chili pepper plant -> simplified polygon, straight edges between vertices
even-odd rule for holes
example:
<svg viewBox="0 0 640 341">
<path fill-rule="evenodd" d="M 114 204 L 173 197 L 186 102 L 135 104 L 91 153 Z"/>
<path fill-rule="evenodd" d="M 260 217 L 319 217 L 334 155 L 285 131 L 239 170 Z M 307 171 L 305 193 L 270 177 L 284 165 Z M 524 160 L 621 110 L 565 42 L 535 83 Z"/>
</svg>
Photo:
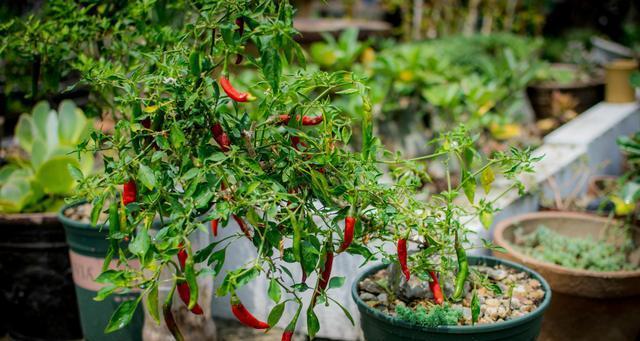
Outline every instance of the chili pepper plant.
<svg viewBox="0 0 640 341">
<path fill-rule="evenodd" d="M 467 245 L 471 232 L 466 223 L 478 216 L 488 227 L 494 210 L 492 203 L 499 195 L 522 185 L 514 178 L 521 172 L 531 170 L 533 159 L 528 151 L 513 150 L 483 159 L 473 150 L 474 140 L 463 127 L 439 135 L 435 153 L 408 160 L 382 150 L 372 131 L 371 107 L 363 79 L 347 72 L 283 72 L 284 67 L 294 62 L 304 66 L 304 54 L 294 40 L 296 32 L 292 27 L 294 9 L 285 1 L 211 1 L 197 6 L 201 15 L 183 31 L 182 44 L 172 50 L 148 53 L 137 69 L 151 71 L 124 74 L 101 63 L 84 76 L 88 83 L 115 89 L 121 114 L 112 136 L 96 131 L 77 149 L 104 152 L 104 174 L 78 176 L 80 197 L 88 198 L 98 212 L 106 202 L 112 202 L 108 222 L 114 252 L 124 268 L 104 271 L 96 280 L 107 285 L 98 293 L 98 299 L 116 291 L 141 289 L 150 315 L 160 322 L 158 290 L 162 270 L 173 273 L 172 288 L 163 306 L 164 319 L 177 340 L 182 338 L 170 309 L 174 289 L 193 313 L 201 311 L 196 278 L 200 276 L 224 277 L 215 294 L 229 297 L 234 315 L 245 325 L 259 329 L 269 329 L 279 323 L 286 305 L 297 306 L 297 312 L 288 322 L 283 339 L 290 338 L 304 310 L 307 321 L 307 333 L 313 338 L 320 328 L 315 312 L 323 305 L 343 305 L 331 297 L 331 290 L 342 286 L 346 278 L 331 276 L 332 264 L 340 262 L 342 253 L 361 255 L 366 260 L 403 261 L 404 275 L 455 281 L 456 291 L 452 297 L 440 296 L 438 304 L 457 299 L 467 278 L 466 250 L 480 245 Z M 460 184 L 425 201 L 415 198 L 424 161 L 461 165 L 463 178 Z M 240 302 L 237 293 L 259 276 L 269 280 L 267 295 L 276 303 L 268 316 L 254 316 Z M 258 252 L 237 269 L 221 272 L 226 257 L 241 257 L 227 254 L 229 244 L 251 242 Z M 331 104 L 336 97 L 357 96 L 363 105 L 355 126 L 348 115 Z M 123 303 L 114 313 L 106 331 L 124 327 L 140 303 L 140 299 Z M 497 173 L 514 181 L 490 199 L 475 197 L 476 183 L 481 183 L 487 193 Z M 199 251 L 192 248 L 189 237 L 195 230 L 210 229 L 215 241 Z M 234 76 L 240 68 L 258 73 L 260 81 L 246 88 L 234 89 Z M 406 242 L 416 240 L 429 247 L 413 255 L 406 255 Z M 241 228 L 225 239 L 215 235 L 232 220 Z M 394 183 L 382 182 L 383 168 L 393 164 Z M 348 145 L 354 129 L 361 130 L 361 146 Z M 163 227 L 152 236 L 150 229 L 155 218 L 163 221 Z M 292 268 L 302 269 L 303 278 L 293 278 Z M 397 245 L 398 251 L 385 252 L 385 245 Z M 137 259 L 140 267 L 126 266 Z"/>
</svg>

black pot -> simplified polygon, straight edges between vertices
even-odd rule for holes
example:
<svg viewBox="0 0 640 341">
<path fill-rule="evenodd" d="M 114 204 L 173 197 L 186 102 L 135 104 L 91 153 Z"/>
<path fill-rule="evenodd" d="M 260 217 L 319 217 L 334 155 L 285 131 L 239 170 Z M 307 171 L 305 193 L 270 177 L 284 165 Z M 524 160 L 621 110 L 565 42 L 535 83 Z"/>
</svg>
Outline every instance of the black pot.
<svg viewBox="0 0 640 341">
<path fill-rule="evenodd" d="M 526 315 L 511 320 L 499 322 L 492 324 L 478 324 L 474 326 L 443 326 L 432 328 L 422 327 L 413 325 L 398 318 L 384 313 L 367 305 L 358 295 L 358 285 L 362 280 L 387 266 L 383 264 L 372 267 L 359 275 L 353 283 L 351 290 L 352 297 L 356 303 L 360 314 L 360 320 L 365 340 L 370 341 L 384 341 L 388 340 L 401 341 L 421 340 L 440 341 L 468 340 L 483 341 L 528 341 L 535 340 L 540 332 L 544 312 L 550 304 L 551 298 L 551 290 L 546 281 L 534 271 L 519 264 L 486 256 L 469 256 L 469 265 L 483 264 L 489 266 L 501 264 L 526 272 L 532 277 L 540 281 L 545 292 L 545 298 L 538 308 Z"/>
<path fill-rule="evenodd" d="M 0 228 L 3 237 L 0 244 L 0 298 L 2 302 L 0 314 L 5 315 L 4 319 L 9 336 L 16 340 L 68 340 L 81 339 L 82 336 L 65 234 L 62 225 L 56 218 L 55 214 L 13 214 L 11 215 L 0 215 Z"/>
</svg>

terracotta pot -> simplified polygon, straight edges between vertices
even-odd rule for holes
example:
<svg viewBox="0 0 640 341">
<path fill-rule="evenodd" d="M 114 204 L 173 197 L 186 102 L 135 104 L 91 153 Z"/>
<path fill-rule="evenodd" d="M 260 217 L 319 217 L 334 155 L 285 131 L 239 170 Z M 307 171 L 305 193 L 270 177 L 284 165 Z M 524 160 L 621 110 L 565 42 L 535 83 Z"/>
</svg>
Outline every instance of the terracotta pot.
<svg viewBox="0 0 640 341">
<path fill-rule="evenodd" d="M 511 260 L 524 264 L 538 272 L 550 283 L 552 290 L 571 295 L 596 298 L 602 298 L 636 296 L 640 295 L 640 270 L 629 271 L 601 272 L 569 268 L 539 260 L 524 254 L 515 248 L 513 244 L 515 227 L 521 227 L 527 235 L 542 225 L 563 235 L 571 237 L 583 237 L 592 236 L 596 239 L 607 226 L 612 224 L 610 219 L 589 214 L 572 212 L 537 212 L 517 216 L 503 221 L 498 224 L 494 232 L 494 243 L 506 249 L 507 253 L 495 253 L 500 258 Z"/>
<path fill-rule="evenodd" d="M 605 65 L 605 81 L 606 85 L 605 90 L 605 101 L 612 103 L 627 103 L 636 101 L 635 89 L 630 82 L 630 76 L 632 72 L 638 69 L 638 64 L 635 60 L 629 59 L 619 59 Z"/>
<path fill-rule="evenodd" d="M 526 90 L 527 95 L 534 111 L 536 118 L 539 119 L 554 117 L 552 108 L 553 100 L 553 93 L 558 92 L 573 97 L 577 103 L 573 110 L 578 114 L 583 112 L 604 99 L 604 78 L 596 78 L 586 82 L 566 84 L 561 84 L 554 82 L 543 82 L 529 85 Z M 576 67 L 570 64 L 554 64 L 554 67 L 558 67 L 575 69 Z"/>
<path fill-rule="evenodd" d="M 543 319 L 541 334 L 537 340 L 579 340 L 583 341 L 618 340 L 636 340 L 640 332 L 640 271 L 598 272 L 572 269 L 537 260 L 521 253 L 512 246 L 515 226 L 522 226 L 528 233 L 542 224 L 564 235 L 577 237 L 596 236 L 610 223 L 609 219 L 583 213 L 567 212 L 538 212 L 518 216 L 501 222 L 497 225 L 494 234 L 495 243 L 505 248 L 507 253 L 495 253 L 500 258 L 514 260 L 540 273 L 549 283 L 553 292 L 553 300 Z"/>
</svg>

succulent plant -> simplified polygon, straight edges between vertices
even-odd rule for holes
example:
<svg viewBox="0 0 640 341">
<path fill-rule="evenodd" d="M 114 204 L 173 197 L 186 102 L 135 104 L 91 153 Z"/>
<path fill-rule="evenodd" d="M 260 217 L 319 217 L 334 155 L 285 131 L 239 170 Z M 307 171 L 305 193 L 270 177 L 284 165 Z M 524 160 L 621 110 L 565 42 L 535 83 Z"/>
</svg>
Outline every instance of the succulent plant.
<svg viewBox="0 0 640 341">
<path fill-rule="evenodd" d="M 73 168 L 88 172 L 93 168 L 93 156 L 86 153 L 80 155 L 74 153 L 77 144 L 87 136 L 92 121 L 86 118 L 83 112 L 71 100 L 62 101 L 57 112 L 51 109 L 47 102 L 38 102 L 30 114 L 22 114 L 15 129 L 15 137 L 21 150 L 11 151 L 7 157 L 8 163 L 0 169 L 0 213 L 44 212 L 57 210 L 63 202 L 63 198 L 72 192 L 75 182 L 72 173 Z"/>
</svg>

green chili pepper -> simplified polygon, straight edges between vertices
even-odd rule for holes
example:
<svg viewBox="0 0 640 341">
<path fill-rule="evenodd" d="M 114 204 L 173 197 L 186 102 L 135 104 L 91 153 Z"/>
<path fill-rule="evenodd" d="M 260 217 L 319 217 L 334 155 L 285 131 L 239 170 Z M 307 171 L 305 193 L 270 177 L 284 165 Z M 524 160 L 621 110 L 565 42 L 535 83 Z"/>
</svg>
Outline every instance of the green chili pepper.
<svg viewBox="0 0 640 341">
<path fill-rule="evenodd" d="M 462 298 L 464 290 L 464 285 L 466 281 L 469 274 L 469 270 L 467 257 L 464 248 L 457 244 L 456 248 L 456 252 L 458 264 L 458 272 L 456 276 L 455 287 L 454 293 L 451 297 L 453 301 L 458 301 Z"/>
</svg>

